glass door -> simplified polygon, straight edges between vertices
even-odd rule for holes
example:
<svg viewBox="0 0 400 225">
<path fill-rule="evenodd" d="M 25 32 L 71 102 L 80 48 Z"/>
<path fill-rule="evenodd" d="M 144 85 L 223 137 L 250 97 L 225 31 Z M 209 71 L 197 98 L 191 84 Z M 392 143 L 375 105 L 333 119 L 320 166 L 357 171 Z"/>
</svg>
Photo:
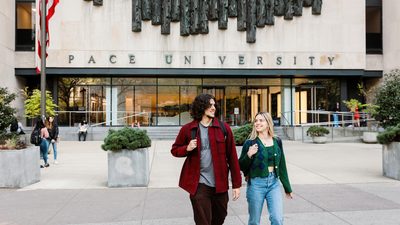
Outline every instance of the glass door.
<svg viewBox="0 0 400 225">
<path fill-rule="evenodd" d="M 327 115 L 319 112 L 323 111 L 328 110 L 327 97 L 327 91 L 325 87 L 312 85 L 310 86 L 301 86 L 299 92 L 298 99 L 299 105 L 304 105 L 307 112 L 306 121 L 301 121 L 301 123 L 308 122 L 306 123 L 310 123 L 327 122 Z M 305 112 L 302 112 L 302 116 L 299 118 L 305 118 L 304 115 Z"/>
<path fill-rule="evenodd" d="M 247 107 L 246 110 L 246 116 L 248 119 L 248 121 L 252 121 L 255 116 L 258 112 L 270 112 L 271 104 L 271 100 L 269 96 L 269 91 L 267 87 L 250 87 L 247 90 L 246 99 L 246 103 Z"/>
</svg>

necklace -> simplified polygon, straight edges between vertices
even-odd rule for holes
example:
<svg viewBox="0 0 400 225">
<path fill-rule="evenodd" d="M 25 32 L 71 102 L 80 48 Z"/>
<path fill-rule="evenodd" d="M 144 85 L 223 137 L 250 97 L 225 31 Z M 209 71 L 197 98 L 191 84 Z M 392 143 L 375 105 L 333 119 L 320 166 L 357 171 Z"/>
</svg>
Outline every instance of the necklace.
<svg viewBox="0 0 400 225">
<path fill-rule="evenodd" d="M 266 139 L 266 140 L 259 137 L 259 138 L 264 146 L 267 147 L 274 145 L 273 144 L 272 138 L 270 138 Z"/>
</svg>

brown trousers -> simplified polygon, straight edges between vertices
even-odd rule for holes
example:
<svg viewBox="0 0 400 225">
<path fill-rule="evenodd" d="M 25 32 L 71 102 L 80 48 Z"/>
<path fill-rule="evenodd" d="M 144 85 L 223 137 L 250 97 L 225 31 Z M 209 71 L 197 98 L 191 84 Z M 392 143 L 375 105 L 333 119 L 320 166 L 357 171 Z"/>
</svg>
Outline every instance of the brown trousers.
<svg viewBox="0 0 400 225">
<path fill-rule="evenodd" d="M 229 199 L 228 192 L 222 193 L 215 193 L 215 188 L 199 183 L 198 187 L 195 195 L 191 195 L 190 198 L 192 205 L 194 216 L 194 220 L 197 225 L 222 225 L 227 215 L 227 206 Z"/>
</svg>

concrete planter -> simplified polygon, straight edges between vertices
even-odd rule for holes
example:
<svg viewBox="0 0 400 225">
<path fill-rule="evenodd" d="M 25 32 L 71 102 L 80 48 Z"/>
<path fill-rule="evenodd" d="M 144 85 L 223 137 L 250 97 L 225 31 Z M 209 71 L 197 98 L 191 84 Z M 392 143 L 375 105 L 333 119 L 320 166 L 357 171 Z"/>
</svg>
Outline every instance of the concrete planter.
<svg viewBox="0 0 400 225">
<path fill-rule="evenodd" d="M 363 131 L 363 142 L 368 143 L 377 143 L 377 138 L 378 132 L 369 132 L 365 131 L 364 133 Z"/>
<path fill-rule="evenodd" d="M 384 176 L 398 180 L 400 180 L 400 142 L 393 142 L 387 145 L 383 145 L 383 174 Z"/>
<path fill-rule="evenodd" d="M 108 154 L 108 187 L 113 187 L 148 186 L 149 180 L 150 171 L 149 164 L 149 150 L 146 148 L 143 148 L 134 150 L 109 151 Z"/>
<path fill-rule="evenodd" d="M 40 152 L 38 147 L 34 146 L 27 147 L 29 148 L 18 150 L 0 150 L 0 188 L 21 188 L 31 184 L 36 183 L 40 181 Z"/>
<path fill-rule="evenodd" d="M 325 136 L 316 136 L 312 137 L 313 144 L 314 143 L 318 144 L 322 144 L 326 143 L 327 139 L 327 137 Z"/>
</svg>

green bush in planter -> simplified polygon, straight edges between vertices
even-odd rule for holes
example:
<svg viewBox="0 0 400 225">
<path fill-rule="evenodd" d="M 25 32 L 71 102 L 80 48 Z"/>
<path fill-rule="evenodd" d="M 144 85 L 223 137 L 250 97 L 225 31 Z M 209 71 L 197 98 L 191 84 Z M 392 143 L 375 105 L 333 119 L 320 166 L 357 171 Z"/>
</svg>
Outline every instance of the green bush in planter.
<svg viewBox="0 0 400 225">
<path fill-rule="evenodd" d="M 384 128 L 391 126 L 397 126 L 400 122 L 400 112 L 399 114 L 400 106 L 400 70 L 397 69 L 392 71 L 384 76 L 385 78 L 383 83 L 377 90 L 376 97 L 375 95 L 376 101 L 376 105 L 380 106 L 376 110 L 375 118 L 381 122 Z"/>
<path fill-rule="evenodd" d="M 151 146 L 151 141 L 147 134 L 147 131 L 142 129 L 125 127 L 125 128 L 116 131 L 111 129 L 110 128 L 109 132 L 107 136 L 104 140 L 104 144 L 101 146 L 103 150 L 119 151 L 123 149 L 131 150 L 135 150 L 141 148 L 146 148 Z"/>
<path fill-rule="evenodd" d="M 316 137 L 325 136 L 325 135 L 329 134 L 329 130 L 324 127 L 318 126 L 311 126 L 307 131 L 307 136 Z"/>
<path fill-rule="evenodd" d="M 400 142 L 400 124 L 397 124 L 397 126 L 391 127 L 387 127 L 385 131 L 381 133 L 377 136 L 377 139 L 380 144 L 388 144 L 392 142 Z"/>
<path fill-rule="evenodd" d="M 249 136 L 252 130 L 253 126 L 253 124 L 252 123 L 248 123 L 238 128 L 232 130 L 234 136 L 235 142 L 236 145 L 241 146 L 242 146 L 245 141 Z"/>
</svg>

